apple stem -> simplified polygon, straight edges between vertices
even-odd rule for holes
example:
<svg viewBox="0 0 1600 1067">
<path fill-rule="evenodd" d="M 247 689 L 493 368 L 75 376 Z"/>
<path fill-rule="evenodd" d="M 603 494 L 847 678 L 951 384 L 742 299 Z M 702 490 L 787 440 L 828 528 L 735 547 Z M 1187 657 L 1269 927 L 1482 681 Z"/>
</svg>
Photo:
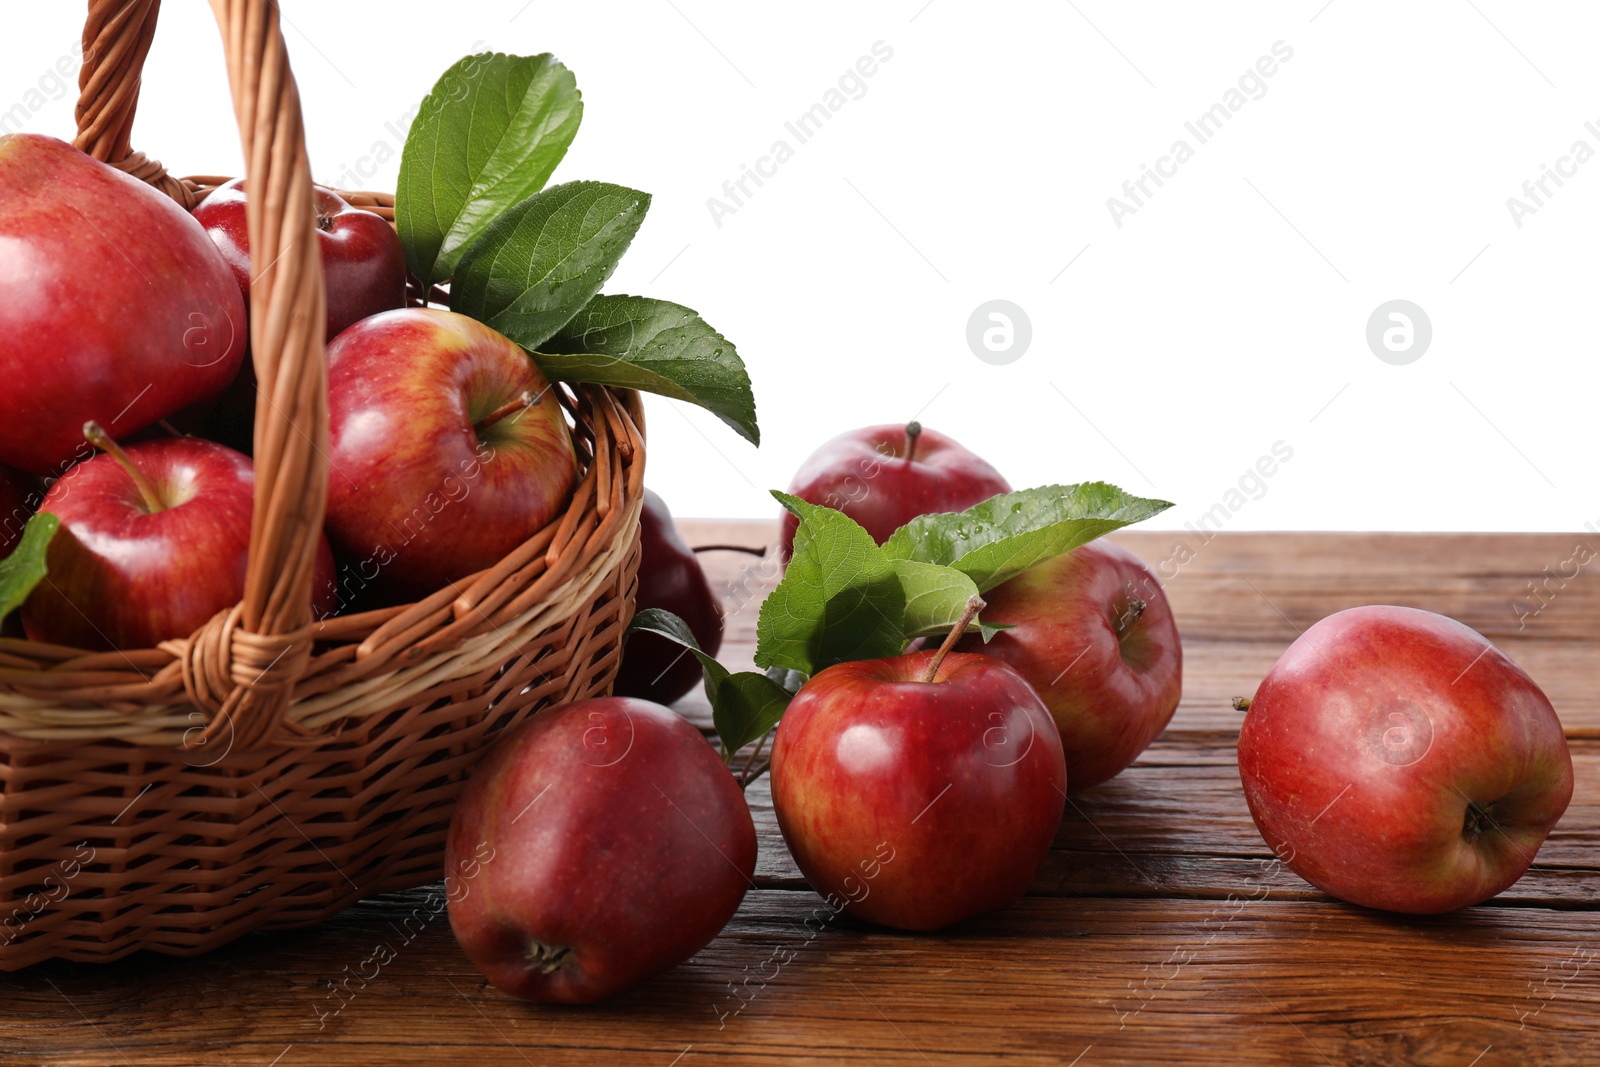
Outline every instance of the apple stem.
<svg viewBox="0 0 1600 1067">
<path fill-rule="evenodd" d="M 122 447 L 93 419 L 84 424 L 83 435 L 88 442 L 112 457 L 129 475 L 144 501 L 148 512 L 152 514 L 166 510 L 167 506 L 153 485 Z"/>
<path fill-rule="evenodd" d="M 907 445 L 906 461 L 910 464 L 914 459 L 922 428 L 919 421 L 913 420 L 906 425 L 905 430 Z"/>
<path fill-rule="evenodd" d="M 1232 698 L 1232 705 L 1235 710 L 1241 712 L 1248 712 L 1252 703 L 1251 698 L 1240 696 Z"/>
<path fill-rule="evenodd" d="M 1466 809 L 1463 825 L 1463 835 L 1469 843 L 1474 841 L 1490 828 L 1498 828 L 1494 820 L 1489 814 L 1486 808 L 1475 802 L 1469 802 Z"/>
<path fill-rule="evenodd" d="M 531 392 L 524 391 L 522 394 L 491 412 L 483 418 L 474 423 L 474 432 L 480 435 L 490 427 L 507 417 L 525 410 L 535 402 L 536 398 Z"/>
<path fill-rule="evenodd" d="M 1114 632 L 1119 639 L 1126 635 L 1137 623 L 1146 609 L 1147 605 L 1143 599 L 1136 597 L 1131 597 L 1124 610 L 1117 615 L 1114 621 Z"/>
<path fill-rule="evenodd" d="M 962 614 L 935 654 L 923 679 L 924 683 L 932 683 L 943 660 L 964 634 L 968 626 L 985 604 L 980 596 L 974 595 L 968 599 Z"/>
</svg>

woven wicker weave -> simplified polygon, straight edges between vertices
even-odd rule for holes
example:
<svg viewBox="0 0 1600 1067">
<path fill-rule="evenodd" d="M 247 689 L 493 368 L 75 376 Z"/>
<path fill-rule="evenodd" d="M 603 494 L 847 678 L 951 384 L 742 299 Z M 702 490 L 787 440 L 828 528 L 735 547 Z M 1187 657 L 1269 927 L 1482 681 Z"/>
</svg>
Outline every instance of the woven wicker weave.
<svg viewBox="0 0 1600 1067">
<path fill-rule="evenodd" d="M 611 684 L 634 593 L 644 453 L 641 409 L 633 393 L 586 387 L 563 391 L 584 473 L 567 513 L 494 567 L 413 605 L 311 623 L 311 570 L 324 509 L 328 412 L 323 347 L 323 290 L 299 100 L 272 0 L 211 0 L 223 38 L 248 175 L 251 246 L 270 267 L 252 284 L 252 351 L 260 386 L 255 443 L 257 490 L 245 600 L 189 637 L 151 650 L 94 654 L 5 638 L 0 647 L 0 971 L 52 958 L 105 961 L 142 949 L 182 955 L 206 951 L 250 931 L 314 924 L 367 895 L 436 880 L 453 803 L 476 758 L 498 733 L 541 708 L 605 692 Z M 156 26 L 159 0 L 89 0 L 76 144 L 192 207 L 214 179 L 177 179 L 129 146 L 142 66 Z M 392 216 L 392 199 L 363 193 L 358 201 Z"/>
</svg>

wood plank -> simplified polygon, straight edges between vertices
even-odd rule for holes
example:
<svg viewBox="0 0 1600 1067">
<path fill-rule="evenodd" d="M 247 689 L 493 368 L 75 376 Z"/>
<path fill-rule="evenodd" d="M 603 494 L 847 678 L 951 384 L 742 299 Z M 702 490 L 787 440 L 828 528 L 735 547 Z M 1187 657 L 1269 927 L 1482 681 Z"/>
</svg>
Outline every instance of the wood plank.
<svg viewBox="0 0 1600 1067">
<path fill-rule="evenodd" d="M 1406 604 L 1452 616 L 1484 633 L 1533 676 L 1547 692 L 1572 736 L 1600 737 L 1600 688 L 1593 684 L 1592 658 L 1600 641 L 1600 578 L 1593 563 L 1548 600 L 1548 606 L 1521 628 L 1510 604 L 1526 597 L 1525 583 L 1571 555 L 1575 535 L 1249 534 L 1220 534 L 1164 587 L 1172 603 L 1186 650 L 1185 700 L 1172 726 L 1217 729 L 1232 721 L 1231 697 L 1250 694 L 1280 653 L 1309 625 L 1337 610 L 1369 603 Z M 774 562 L 726 553 L 708 553 L 701 557 L 716 588 L 731 590 L 724 660 L 731 669 L 752 669 L 757 607 L 779 575 Z M 776 535 L 775 523 L 688 520 L 680 524 L 690 544 L 771 545 Z M 1157 568 L 1173 534 L 1126 530 L 1113 538 Z M 690 696 L 680 708 L 709 722 L 703 703 Z"/>
<path fill-rule="evenodd" d="M 1293 638 L 1274 640 L 1211 640 L 1195 638 L 1181 631 L 1185 659 L 1183 697 L 1166 735 L 1237 733 L 1241 719 L 1232 702 L 1236 696 L 1250 696 Z M 1531 676 L 1552 701 L 1569 739 L 1600 740 L 1600 685 L 1596 685 L 1600 642 L 1562 639 L 1501 638 L 1494 643 Z M 754 611 L 747 620 L 737 615 L 730 620 L 730 640 L 718 658 L 732 670 L 753 670 Z M 674 706 L 702 727 L 710 729 L 710 710 L 698 688 Z M 741 630 L 751 630 L 747 641 Z"/>
<path fill-rule="evenodd" d="M 1600 941 L 1592 931 L 1600 900 L 1600 697 L 1594 685 L 1600 588 L 1585 569 L 1520 630 L 1509 605 L 1529 579 L 1570 552 L 1569 535 L 1222 534 L 1212 539 L 1166 583 L 1186 641 L 1185 697 L 1168 731 L 1123 776 L 1074 798 L 1030 896 L 1014 908 L 935 935 L 901 935 L 828 915 L 784 851 L 764 781 L 748 793 L 762 843 L 757 885 L 726 932 L 688 963 L 606 1004 L 578 1010 L 521 1004 L 484 985 L 430 906 L 439 886 L 373 899 L 311 930 L 254 937 L 197 960 L 142 956 L 106 966 L 50 964 L 1 978 L 0 1063 L 97 1066 L 102 1064 L 419 1065 L 462 1059 L 492 1064 L 899 1063 L 1133 1064 L 1414 1063 L 1464 1067 L 1592 1062 L 1600 1018 Z M 1236 776 L 1234 695 L 1248 693 L 1299 629 L 1339 607 L 1377 601 L 1412 603 L 1457 616 L 1488 634 L 1545 686 L 1572 739 L 1577 779 L 1573 804 L 1525 879 L 1495 902 L 1449 916 L 1413 920 L 1331 902 L 1272 859 L 1250 820 Z M 725 663 L 750 667 L 757 604 L 777 572 L 754 558 L 720 553 L 703 556 L 716 581 L 734 583 Z M 773 523 L 682 523 L 690 542 L 768 543 Z M 1156 564 L 1179 535 L 1138 530 L 1117 538 Z M 380 944 L 395 954 L 369 981 L 356 977 Z M 703 699 L 694 696 L 679 708 L 708 727 Z"/>
<path fill-rule="evenodd" d="M 1118 778 L 1071 797 L 1055 842 L 1030 892 L 1038 895 L 1218 899 L 1233 894 L 1259 894 L 1275 899 L 1330 900 L 1273 858 L 1252 821 L 1240 786 L 1232 742 L 1208 745 L 1192 737 L 1160 740 Z M 1574 749 L 1575 791 L 1568 812 L 1538 853 L 1535 864 L 1519 883 L 1495 900 L 1500 905 L 1600 909 L 1600 747 L 1583 742 Z M 802 889 L 806 882 L 784 846 L 772 811 L 770 791 L 764 778 L 747 791 L 759 834 L 758 885 Z"/>
<path fill-rule="evenodd" d="M 1515 635 L 1594 640 L 1600 624 L 1600 532 L 1544 534 L 1280 533 L 1218 533 L 1207 543 L 1186 532 L 1124 530 L 1109 538 L 1136 553 L 1161 579 L 1186 636 L 1206 639 L 1284 640 L 1331 612 L 1371 602 L 1416 606 L 1454 617 L 1496 640 Z M 679 524 L 691 544 L 722 542 L 767 546 L 776 538 L 776 523 L 685 520 Z M 1187 543 L 1195 554 L 1185 563 L 1175 549 Z"/>
<path fill-rule="evenodd" d="M 251 938 L 204 961 L 127 961 L 102 968 L 48 965 L 8 979 L 4 1051 L 29 1064 L 151 1064 L 328 1063 L 432 1064 L 469 1054 L 475 1062 L 559 1064 L 830 1063 L 1016 1063 L 1151 1064 L 1392 1063 L 1468 1065 L 1588 1062 L 1600 1009 L 1591 923 L 1582 915 L 1536 909 L 1482 908 L 1442 919 L 1401 919 L 1338 904 L 1254 900 L 1169 902 L 1035 898 L 935 938 L 899 934 L 814 914 L 819 900 L 808 892 L 753 892 L 727 932 L 694 960 L 603 1005 L 575 1010 L 525 1004 L 485 988 L 438 919 L 408 944 L 398 943 L 391 916 L 425 902 L 425 890 L 367 903 L 315 931 Z M 327 988 L 380 944 L 393 945 L 396 956 L 373 980 L 339 1000 Z"/>
</svg>

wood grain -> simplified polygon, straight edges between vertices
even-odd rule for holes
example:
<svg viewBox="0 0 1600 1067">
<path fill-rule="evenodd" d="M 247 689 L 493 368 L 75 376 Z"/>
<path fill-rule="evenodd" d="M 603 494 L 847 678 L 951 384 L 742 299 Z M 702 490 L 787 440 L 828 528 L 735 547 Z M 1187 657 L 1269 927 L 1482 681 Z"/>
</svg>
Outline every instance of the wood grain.
<svg viewBox="0 0 1600 1067">
<path fill-rule="evenodd" d="M 251 938 L 198 960 L 140 957 L 105 966 L 51 964 L 1 978 L 0 1062 L 23 1064 L 430 1065 L 457 1059 L 489 1064 L 1061 1064 L 1421 1064 L 1455 1067 L 1596 1062 L 1600 1001 L 1600 697 L 1596 696 L 1600 582 L 1583 573 L 1522 625 L 1509 607 L 1530 580 L 1571 553 L 1570 535 L 1218 534 L 1166 583 L 1185 638 L 1185 697 L 1170 729 L 1125 774 L 1074 799 L 1030 896 L 1014 908 L 930 937 L 880 931 L 822 911 L 781 845 L 764 781 L 749 791 L 762 843 L 757 884 L 728 930 L 692 961 L 606 1004 L 578 1011 L 520 1004 L 485 986 L 452 940 L 436 887 L 366 901 L 315 929 Z M 1453 614 L 1490 635 L 1548 690 L 1572 740 L 1577 782 L 1572 806 L 1523 881 L 1489 905 L 1427 920 L 1389 916 L 1330 901 L 1273 860 L 1253 827 L 1238 787 L 1232 695 L 1249 692 L 1296 632 L 1335 609 L 1367 602 L 1401 602 Z M 748 665 L 763 577 L 758 560 L 720 553 L 704 557 L 717 580 L 749 592 L 732 598 L 726 663 Z M 767 543 L 770 525 L 683 523 L 689 542 Z M 1155 565 L 1170 552 L 1174 534 L 1140 532 L 1117 538 Z M 351 978 L 379 945 L 394 955 L 371 979 Z M 691 698 L 681 708 L 706 725 L 704 701 Z"/>
</svg>

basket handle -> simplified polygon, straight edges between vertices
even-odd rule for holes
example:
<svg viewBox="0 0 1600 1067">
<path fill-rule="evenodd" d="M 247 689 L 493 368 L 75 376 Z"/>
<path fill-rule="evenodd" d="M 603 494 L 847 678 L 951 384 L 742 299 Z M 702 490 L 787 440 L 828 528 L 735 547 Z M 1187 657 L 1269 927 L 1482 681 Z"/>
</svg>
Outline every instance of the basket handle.
<svg viewBox="0 0 1600 1067">
<path fill-rule="evenodd" d="M 313 570 L 326 504 L 328 428 L 327 379 L 324 354 L 325 296 L 300 98 L 290 67 L 276 0 L 210 0 L 226 49 L 228 71 L 249 183 L 248 226 L 253 263 L 266 265 L 251 283 L 251 346 L 258 385 L 254 442 L 256 485 L 245 594 L 241 605 L 218 615 L 185 642 L 184 678 L 189 697 L 212 717 L 189 745 L 221 743 L 244 751 L 278 738 L 295 683 L 310 663 Z M 156 25 L 160 0 L 89 0 L 77 114 L 77 147 L 167 193 L 188 209 L 194 205 L 194 190 L 130 147 L 130 135 L 145 61 Z"/>
</svg>

